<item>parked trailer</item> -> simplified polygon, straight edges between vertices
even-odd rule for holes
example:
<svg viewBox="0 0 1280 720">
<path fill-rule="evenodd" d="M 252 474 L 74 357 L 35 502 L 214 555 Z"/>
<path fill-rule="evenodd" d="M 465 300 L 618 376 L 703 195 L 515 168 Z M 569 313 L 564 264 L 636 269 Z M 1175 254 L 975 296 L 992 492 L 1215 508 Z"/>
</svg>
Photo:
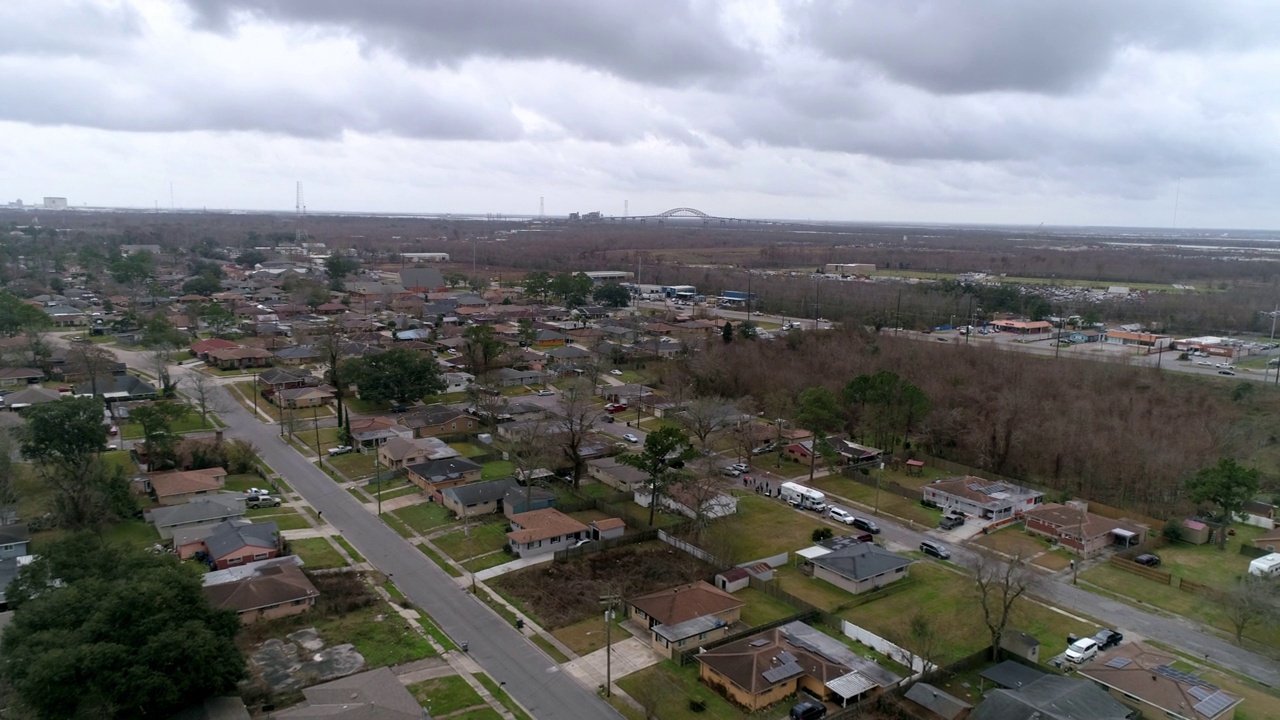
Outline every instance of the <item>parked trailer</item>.
<svg viewBox="0 0 1280 720">
<path fill-rule="evenodd" d="M 825 495 L 818 490 L 792 482 L 784 482 L 780 487 L 780 496 L 784 501 L 803 508 L 820 512 L 826 509 Z"/>
<path fill-rule="evenodd" d="M 1248 572 L 1254 576 L 1271 578 L 1280 577 L 1280 553 L 1272 553 L 1252 560 L 1249 565 Z"/>
</svg>

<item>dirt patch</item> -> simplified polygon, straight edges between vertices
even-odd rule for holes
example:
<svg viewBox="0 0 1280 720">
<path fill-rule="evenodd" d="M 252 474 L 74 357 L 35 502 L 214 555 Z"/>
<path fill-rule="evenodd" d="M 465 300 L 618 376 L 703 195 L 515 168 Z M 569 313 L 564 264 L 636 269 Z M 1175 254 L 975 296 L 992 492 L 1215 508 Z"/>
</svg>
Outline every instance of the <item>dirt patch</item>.
<svg viewBox="0 0 1280 720">
<path fill-rule="evenodd" d="M 516 599 L 543 627 L 554 629 L 573 624 L 602 611 L 598 600 L 602 596 L 616 594 L 625 598 L 701 579 L 710 580 L 715 572 L 715 568 L 664 543 L 656 542 L 626 546 L 587 555 L 576 559 L 528 568 L 496 578 L 489 583 L 509 597 Z"/>
<path fill-rule="evenodd" d="M 366 663 L 363 657 L 350 643 L 323 649 L 323 643 L 313 627 L 287 636 L 288 642 L 277 639 L 268 640 L 250 656 L 250 663 L 256 673 L 273 693 L 281 693 L 348 675 L 362 669 Z"/>
</svg>

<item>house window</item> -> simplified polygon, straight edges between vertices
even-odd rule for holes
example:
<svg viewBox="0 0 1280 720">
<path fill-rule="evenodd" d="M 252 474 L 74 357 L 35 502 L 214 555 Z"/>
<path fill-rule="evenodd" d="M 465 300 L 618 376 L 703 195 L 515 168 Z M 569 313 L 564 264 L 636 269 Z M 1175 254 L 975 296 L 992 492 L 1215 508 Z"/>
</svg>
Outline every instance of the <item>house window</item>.
<svg viewBox="0 0 1280 720">
<path fill-rule="evenodd" d="M 899 574 L 905 572 L 906 568 L 904 567 L 900 567 L 894 570 L 895 574 Z"/>
<path fill-rule="evenodd" d="M 558 542 L 561 540 L 561 536 L 555 536 L 551 538 L 548 542 L 553 544 Z"/>
<path fill-rule="evenodd" d="M 0 546 L 0 551 L 5 551 L 5 552 L 13 550 L 16 546 L 13 544 L 9 544 Z"/>
<path fill-rule="evenodd" d="M 243 557 L 238 557 L 234 557 L 228 558 L 227 563 L 229 565 L 238 565 L 243 563 Z"/>
<path fill-rule="evenodd" d="M 704 640 L 705 639 L 707 634 L 706 632 L 703 632 L 698 635 L 698 639 L 700 640 Z"/>
<path fill-rule="evenodd" d="M 258 553 L 254 555 L 254 560 L 263 560 L 269 557 L 268 553 Z"/>
</svg>

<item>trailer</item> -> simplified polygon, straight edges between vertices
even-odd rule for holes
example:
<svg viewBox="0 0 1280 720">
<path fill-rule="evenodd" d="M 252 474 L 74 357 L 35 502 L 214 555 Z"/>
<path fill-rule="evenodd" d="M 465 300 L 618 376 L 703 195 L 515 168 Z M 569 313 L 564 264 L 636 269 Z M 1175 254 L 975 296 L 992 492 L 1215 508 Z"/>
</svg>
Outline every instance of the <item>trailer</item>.
<svg viewBox="0 0 1280 720">
<path fill-rule="evenodd" d="M 1253 559 L 1250 563 L 1248 569 L 1249 574 L 1259 577 L 1270 578 L 1280 577 L 1280 553 L 1272 553 Z"/>
<path fill-rule="evenodd" d="M 818 490 L 792 482 L 784 482 L 780 487 L 780 498 L 795 506 L 819 512 L 826 511 L 825 495 Z"/>
</svg>

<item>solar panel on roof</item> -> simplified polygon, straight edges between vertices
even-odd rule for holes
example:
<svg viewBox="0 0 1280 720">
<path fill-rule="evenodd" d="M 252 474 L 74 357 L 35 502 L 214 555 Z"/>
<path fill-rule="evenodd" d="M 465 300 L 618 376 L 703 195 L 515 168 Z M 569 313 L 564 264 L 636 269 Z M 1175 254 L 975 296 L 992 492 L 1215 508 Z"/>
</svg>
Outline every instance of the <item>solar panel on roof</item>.
<svg viewBox="0 0 1280 720">
<path fill-rule="evenodd" d="M 1192 707 L 1196 712 L 1210 718 L 1214 717 L 1229 707 L 1235 702 L 1235 698 L 1219 691 L 1215 693 L 1201 702 Z"/>
<path fill-rule="evenodd" d="M 1162 665 L 1154 667 L 1153 671 L 1163 676 L 1178 682 L 1193 685 L 1204 686 L 1216 691 L 1218 688 L 1202 680 L 1195 675 L 1178 670 L 1168 665 Z"/>
<path fill-rule="evenodd" d="M 768 643 L 768 640 L 761 638 L 762 639 L 757 639 L 750 642 L 749 645 L 751 647 L 759 647 L 764 645 Z"/>
<path fill-rule="evenodd" d="M 1194 696 L 1198 700 L 1204 700 L 1213 695 L 1214 691 L 1202 686 L 1194 686 L 1189 689 L 1189 693 Z"/>
<path fill-rule="evenodd" d="M 803 672 L 801 667 L 796 662 L 790 662 L 768 670 L 762 673 L 765 679 L 771 683 L 775 683 Z"/>
<path fill-rule="evenodd" d="M 792 663 L 797 661 L 796 656 L 789 652 L 784 650 L 779 653 L 777 657 L 778 660 L 783 663 Z"/>
<path fill-rule="evenodd" d="M 1133 662 L 1129 657 L 1115 657 L 1108 661 L 1105 665 L 1107 667 L 1119 669 L 1126 667 Z"/>
</svg>

